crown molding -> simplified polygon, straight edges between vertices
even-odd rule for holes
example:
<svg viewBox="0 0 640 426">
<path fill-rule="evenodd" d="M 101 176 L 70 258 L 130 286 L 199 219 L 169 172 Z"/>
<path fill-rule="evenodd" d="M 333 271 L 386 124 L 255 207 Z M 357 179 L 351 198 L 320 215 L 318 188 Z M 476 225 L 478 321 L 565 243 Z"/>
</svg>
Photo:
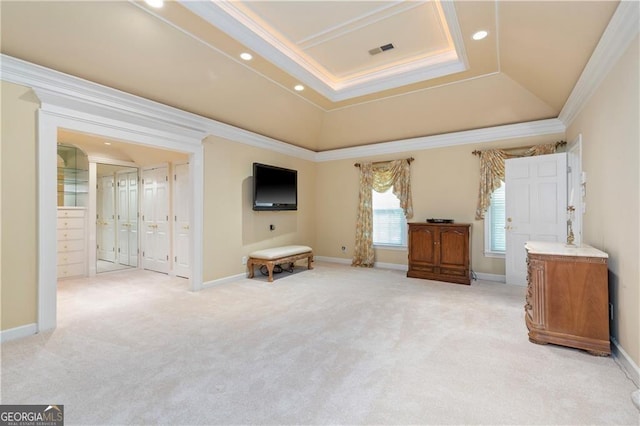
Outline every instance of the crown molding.
<svg viewBox="0 0 640 426">
<path fill-rule="evenodd" d="M 178 0 L 184 7 L 268 60 L 275 65 L 333 102 L 337 102 L 422 81 L 436 78 L 468 70 L 468 61 L 454 5 L 447 1 L 438 3 L 449 29 L 455 52 L 421 60 L 389 67 L 376 71 L 338 81 L 321 66 L 263 28 L 231 2 L 197 2 L 186 0 Z M 392 6 L 401 11 L 405 11 L 425 2 L 409 2 Z M 388 10 L 393 7 L 385 7 L 380 10 Z"/>
<path fill-rule="evenodd" d="M 320 152 L 316 155 L 315 162 L 322 162 L 366 157 L 371 156 L 409 152 L 460 145 L 473 144 L 503 140 L 562 133 L 566 132 L 566 126 L 558 119 L 547 119 L 537 121 L 513 124 L 431 136 L 414 138 L 355 147 Z"/>
<path fill-rule="evenodd" d="M 565 133 L 566 127 L 559 119 L 552 119 L 408 139 L 349 148 L 318 152 L 299 147 L 204 117 L 62 73 L 2 54 L 0 58 L 0 73 L 2 80 L 29 87 L 36 93 L 43 107 L 53 113 L 73 110 L 77 119 L 84 115 L 101 116 L 107 121 L 113 119 L 133 124 L 130 130 L 139 129 L 147 134 L 151 131 L 156 137 L 172 139 L 172 135 L 180 135 L 194 144 L 199 144 L 209 135 L 287 155 L 309 161 L 319 162 L 420 150 L 459 145 L 558 133 Z"/>
<path fill-rule="evenodd" d="M 0 74 L 2 80 L 31 88 L 39 99 L 43 107 L 52 112 L 67 110 L 77 111 L 81 115 L 87 114 L 130 123 L 142 129 L 147 133 L 151 130 L 156 136 L 169 138 L 173 135 L 179 135 L 195 144 L 201 144 L 202 140 L 210 135 L 312 161 L 316 152 L 295 146 L 214 120 L 124 92 L 2 54 L 0 58 Z"/>
<path fill-rule="evenodd" d="M 568 127 L 569 127 L 610 71 L 627 49 L 629 45 L 639 33 L 640 5 L 636 0 L 622 0 L 618 6 L 594 51 L 560 113 L 558 118 Z"/>
</svg>

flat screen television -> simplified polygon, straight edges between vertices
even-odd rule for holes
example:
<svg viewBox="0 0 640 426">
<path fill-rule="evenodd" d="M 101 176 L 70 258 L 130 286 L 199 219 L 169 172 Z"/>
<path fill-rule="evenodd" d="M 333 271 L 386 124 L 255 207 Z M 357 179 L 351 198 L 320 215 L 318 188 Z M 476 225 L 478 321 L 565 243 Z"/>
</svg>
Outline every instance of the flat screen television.
<svg viewBox="0 0 640 426">
<path fill-rule="evenodd" d="M 260 211 L 264 211 L 297 210 L 297 171 L 258 163 L 253 163 L 253 210 Z"/>
</svg>

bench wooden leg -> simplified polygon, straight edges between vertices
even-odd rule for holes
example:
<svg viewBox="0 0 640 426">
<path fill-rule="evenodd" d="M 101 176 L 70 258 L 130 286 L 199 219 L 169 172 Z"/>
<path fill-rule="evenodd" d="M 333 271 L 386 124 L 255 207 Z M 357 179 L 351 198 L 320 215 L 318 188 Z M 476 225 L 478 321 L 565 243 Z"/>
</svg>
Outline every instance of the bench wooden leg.
<svg viewBox="0 0 640 426">
<path fill-rule="evenodd" d="M 313 269 L 312 265 L 313 257 L 311 254 L 308 258 L 308 268 L 309 270 Z"/>
<path fill-rule="evenodd" d="M 266 264 L 268 271 L 268 282 L 272 283 L 273 281 L 273 274 L 274 266 L 275 266 L 274 262 L 267 262 Z"/>
<path fill-rule="evenodd" d="M 247 264 L 248 270 L 249 268 L 249 273 L 248 278 L 254 278 L 254 265 L 251 259 L 250 259 Z"/>
</svg>

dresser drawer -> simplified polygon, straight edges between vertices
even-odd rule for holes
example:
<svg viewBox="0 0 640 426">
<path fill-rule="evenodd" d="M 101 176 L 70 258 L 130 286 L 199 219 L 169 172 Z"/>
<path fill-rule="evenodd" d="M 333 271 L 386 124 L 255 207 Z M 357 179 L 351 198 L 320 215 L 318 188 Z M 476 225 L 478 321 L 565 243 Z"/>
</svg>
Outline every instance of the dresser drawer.
<svg viewBox="0 0 640 426">
<path fill-rule="evenodd" d="M 58 266 L 58 277 L 61 278 L 77 276 L 82 276 L 86 275 L 84 263 L 77 263 L 75 264 Z"/>
<path fill-rule="evenodd" d="M 59 240 L 57 244 L 57 249 L 58 253 L 76 251 L 83 251 L 85 248 L 85 241 L 82 239 L 77 239 L 73 240 Z"/>
<path fill-rule="evenodd" d="M 84 241 L 84 229 L 70 229 L 68 230 L 57 230 L 57 237 L 58 241 L 73 240 L 80 240 Z"/>
<path fill-rule="evenodd" d="M 84 229 L 84 222 L 85 222 L 84 218 L 57 218 L 57 229 L 61 230 L 66 229 Z"/>
<path fill-rule="evenodd" d="M 72 264 L 75 263 L 84 263 L 86 255 L 84 251 L 74 251 L 72 252 L 67 252 L 59 253 L 57 257 L 57 263 L 59 266 Z"/>
<path fill-rule="evenodd" d="M 85 215 L 85 210 L 76 209 L 72 209 L 66 210 L 59 209 L 57 217 L 60 218 L 83 218 Z"/>
</svg>

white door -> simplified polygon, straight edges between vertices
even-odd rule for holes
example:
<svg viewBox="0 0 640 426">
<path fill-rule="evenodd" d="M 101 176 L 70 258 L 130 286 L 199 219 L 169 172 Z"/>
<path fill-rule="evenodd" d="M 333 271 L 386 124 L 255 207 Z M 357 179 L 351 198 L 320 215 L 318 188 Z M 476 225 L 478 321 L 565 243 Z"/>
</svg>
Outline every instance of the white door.
<svg viewBox="0 0 640 426">
<path fill-rule="evenodd" d="M 567 166 L 565 153 L 547 155 L 510 159 L 505 162 L 506 177 L 505 181 L 506 193 L 505 197 L 506 223 L 506 253 L 505 257 L 506 279 L 507 284 L 526 285 L 526 252 L 524 246 L 527 241 L 566 241 L 566 204 Z"/>
<path fill-rule="evenodd" d="M 142 216 L 143 268 L 159 272 L 168 273 L 169 269 L 169 223 L 168 166 L 164 166 L 156 168 L 143 170 L 142 177 L 143 192 L 142 197 Z"/>
<path fill-rule="evenodd" d="M 173 189 L 174 211 L 174 271 L 176 275 L 181 277 L 190 278 L 190 258 L 189 254 L 190 242 L 190 225 L 189 216 L 191 204 L 189 187 L 189 163 L 175 165 L 174 172 L 174 185 Z"/>
<path fill-rule="evenodd" d="M 114 176 L 104 176 L 98 179 L 97 216 L 96 228 L 97 250 L 97 259 L 111 262 L 115 262 L 115 231 L 114 220 L 115 216 L 114 205 Z"/>
<path fill-rule="evenodd" d="M 117 217 L 118 241 L 118 263 L 123 265 L 136 267 L 138 262 L 138 213 L 137 209 L 138 203 L 138 185 L 137 172 L 130 172 L 126 171 L 117 173 L 118 186 L 117 190 L 118 194 L 118 201 L 117 205 L 118 211 Z"/>
</svg>

